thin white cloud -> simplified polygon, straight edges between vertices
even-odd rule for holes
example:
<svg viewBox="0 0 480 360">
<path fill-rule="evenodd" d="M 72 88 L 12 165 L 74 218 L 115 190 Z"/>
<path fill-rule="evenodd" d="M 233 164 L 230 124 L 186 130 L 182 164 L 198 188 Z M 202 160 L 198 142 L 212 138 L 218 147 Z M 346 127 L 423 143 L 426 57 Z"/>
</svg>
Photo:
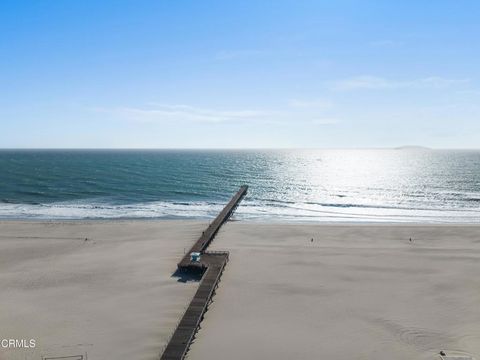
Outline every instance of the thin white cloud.
<svg viewBox="0 0 480 360">
<path fill-rule="evenodd" d="M 465 95 L 472 95 L 476 96 L 480 95 L 480 90 L 460 90 L 462 91 L 457 91 L 458 94 Z"/>
<path fill-rule="evenodd" d="M 431 77 L 420 79 L 411 83 L 411 86 L 423 87 L 444 88 L 461 84 L 465 84 L 469 82 L 471 80 L 467 79 L 451 79 L 432 76 L 434 77 Z"/>
<path fill-rule="evenodd" d="M 335 81 L 331 83 L 331 89 L 339 91 L 347 91 L 363 89 L 368 89 L 372 90 L 379 89 L 393 89 L 408 88 L 412 89 L 431 88 L 437 88 L 435 89 L 445 88 L 456 85 L 468 83 L 470 79 L 451 79 L 435 76 L 410 80 L 394 80 L 367 75 L 364 75 Z"/>
<path fill-rule="evenodd" d="M 319 125 L 334 125 L 339 123 L 340 122 L 338 119 L 332 118 L 320 118 L 316 119 L 312 119 L 311 122 L 312 124 Z"/>
<path fill-rule="evenodd" d="M 140 123 L 162 123 L 173 122 L 214 124 L 233 123 L 243 123 L 250 122 L 280 125 L 286 125 L 298 122 L 305 122 L 318 125 L 333 125 L 339 121 L 331 117 L 326 117 L 320 106 L 325 106 L 328 104 L 319 101 L 311 102 L 302 102 L 297 100 L 295 106 L 291 106 L 282 110 L 227 110 L 211 109 L 182 105 L 150 104 L 150 108 L 130 107 L 100 108 L 92 109 L 95 111 L 109 114 L 115 118 Z"/>
<path fill-rule="evenodd" d="M 276 114 L 273 112 L 258 110 L 219 110 L 194 107 L 186 105 L 158 105 L 154 108 L 144 109 L 145 108 L 123 107 L 108 109 L 103 108 L 97 110 L 110 113 L 128 120 L 140 122 L 169 122 L 180 121 L 204 123 L 219 123 L 240 121 L 253 120 L 266 120 Z"/>
<path fill-rule="evenodd" d="M 332 101 L 327 99 L 313 99 L 307 100 L 295 99 L 291 99 L 288 103 L 290 107 L 297 108 L 305 108 L 324 109 L 331 108 L 333 105 Z"/>
<path fill-rule="evenodd" d="M 367 89 L 381 89 L 386 88 L 392 85 L 386 79 L 372 76 L 365 75 L 363 76 L 358 76 L 346 79 L 338 80 L 332 83 L 332 88 L 335 90 L 346 91 L 344 90 Z"/>
</svg>

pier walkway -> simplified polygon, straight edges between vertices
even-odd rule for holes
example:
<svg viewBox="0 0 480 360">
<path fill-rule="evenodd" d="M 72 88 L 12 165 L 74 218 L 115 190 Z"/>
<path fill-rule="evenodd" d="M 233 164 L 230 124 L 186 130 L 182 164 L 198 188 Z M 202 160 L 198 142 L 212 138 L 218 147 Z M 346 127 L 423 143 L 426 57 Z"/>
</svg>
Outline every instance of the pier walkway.
<svg viewBox="0 0 480 360">
<path fill-rule="evenodd" d="M 206 250 L 214 238 L 220 228 L 228 219 L 233 213 L 247 192 L 248 186 L 242 186 L 220 213 L 199 238 L 178 264 L 178 271 L 185 272 L 197 273 L 201 271 L 203 275 L 198 288 L 194 296 L 165 349 L 160 359 L 163 360 L 180 360 L 184 359 L 199 327 L 218 286 L 220 278 L 229 258 L 229 252 L 206 252 Z M 192 261 L 189 255 L 193 252 L 197 252 L 201 254 L 199 261 Z"/>
<path fill-rule="evenodd" d="M 243 185 L 231 199 L 215 219 L 202 234 L 199 238 L 178 264 L 178 270 L 187 270 L 193 267 L 201 267 L 204 263 L 203 261 L 199 263 L 191 261 L 190 256 L 191 252 L 196 252 L 203 253 L 210 244 L 221 227 L 229 218 L 233 213 L 247 192 L 249 186 Z"/>
</svg>

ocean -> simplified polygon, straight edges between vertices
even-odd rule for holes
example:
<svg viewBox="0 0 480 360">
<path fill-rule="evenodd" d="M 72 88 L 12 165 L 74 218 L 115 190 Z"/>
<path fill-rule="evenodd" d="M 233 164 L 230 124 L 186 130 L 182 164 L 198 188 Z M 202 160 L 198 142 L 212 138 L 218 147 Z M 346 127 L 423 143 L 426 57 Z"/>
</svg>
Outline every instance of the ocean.
<svg viewBox="0 0 480 360">
<path fill-rule="evenodd" d="M 0 219 L 151 219 L 206 219 L 214 217 L 242 183 L 249 185 L 249 193 L 235 214 L 236 219 L 254 221 L 391 222 L 454 223 L 480 223 L 480 151 L 408 149 L 317 150 L 0 150 Z"/>
</svg>

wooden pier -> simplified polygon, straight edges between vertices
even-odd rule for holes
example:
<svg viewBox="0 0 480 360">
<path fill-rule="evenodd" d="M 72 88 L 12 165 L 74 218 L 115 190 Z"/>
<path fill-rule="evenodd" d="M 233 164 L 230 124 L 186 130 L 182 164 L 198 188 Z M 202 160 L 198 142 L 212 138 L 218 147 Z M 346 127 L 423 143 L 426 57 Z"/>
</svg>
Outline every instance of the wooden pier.
<svg viewBox="0 0 480 360">
<path fill-rule="evenodd" d="M 247 192 L 249 186 L 243 185 L 231 199 L 215 219 L 202 234 L 199 238 L 178 264 L 178 268 L 180 271 L 189 270 L 193 270 L 192 267 L 201 267 L 205 264 L 203 261 L 197 262 L 192 262 L 189 255 L 193 252 L 203 253 L 210 244 L 221 227 L 229 218 L 233 213 Z"/>
<path fill-rule="evenodd" d="M 203 272 L 199 286 L 194 296 L 165 349 L 160 359 L 163 360 L 180 360 L 184 359 L 199 327 L 218 286 L 220 278 L 229 258 L 229 252 L 206 252 L 206 250 L 223 224 L 229 219 L 247 192 L 248 186 L 242 186 L 220 213 L 199 238 L 178 264 L 178 271 L 185 272 Z M 193 252 L 197 252 L 201 254 L 199 261 L 192 261 L 189 255 Z"/>
</svg>

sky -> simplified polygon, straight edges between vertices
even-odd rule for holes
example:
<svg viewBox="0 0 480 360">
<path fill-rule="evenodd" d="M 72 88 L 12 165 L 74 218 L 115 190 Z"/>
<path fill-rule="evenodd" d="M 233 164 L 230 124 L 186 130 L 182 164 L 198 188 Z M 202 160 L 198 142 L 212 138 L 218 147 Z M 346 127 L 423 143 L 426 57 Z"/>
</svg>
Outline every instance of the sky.
<svg viewBox="0 0 480 360">
<path fill-rule="evenodd" d="M 391 147 L 415 145 L 437 148 L 480 148 L 480 21 L 480 1 L 417 1 L 357 1 L 249 0 L 239 1 L 153 0 L 77 1 L 55 0 L 1 0 L 0 5 L 0 148 L 322 148 Z"/>
</svg>

